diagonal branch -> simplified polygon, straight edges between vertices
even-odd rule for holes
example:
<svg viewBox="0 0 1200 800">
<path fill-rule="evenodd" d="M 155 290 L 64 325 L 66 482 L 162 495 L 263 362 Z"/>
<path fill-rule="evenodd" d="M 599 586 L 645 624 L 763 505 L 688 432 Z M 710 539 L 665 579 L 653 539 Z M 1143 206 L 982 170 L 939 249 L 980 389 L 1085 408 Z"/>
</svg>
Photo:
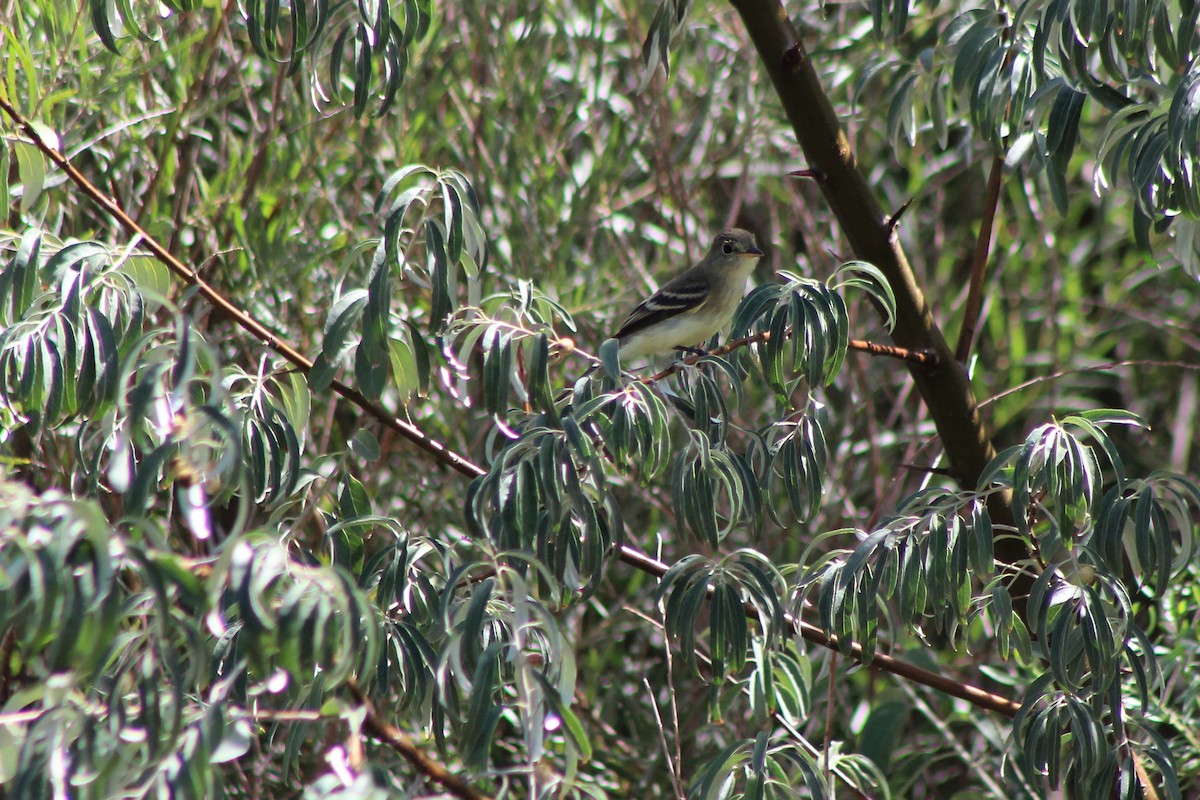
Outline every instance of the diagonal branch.
<svg viewBox="0 0 1200 800">
<path fill-rule="evenodd" d="M 958 698 L 966 700 L 975 706 L 999 713 L 1013 718 L 1020 709 L 1020 704 L 972 685 L 951 679 L 884 654 L 875 654 L 869 662 L 864 660 L 861 646 L 857 643 L 843 644 L 820 628 L 785 612 L 785 624 L 810 643 L 845 654 L 859 663 L 874 669 L 908 679 Z M 659 578 L 667 573 L 668 565 L 629 546 L 623 546 L 619 554 L 622 561 Z M 757 615 L 752 606 L 746 606 L 746 613 L 753 618 Z"/>
<path fill-rule="evenodd" d="M 818 184 L 857 257 L 874 264 L 887 278 L 896 296 L 896 324 L 891 337 L 897 345 L 913 351 L 932 350 L 937 356 L 937 367 L 909 364 L 909 369 L 936 426 L 957 482 L 972 489 L 996 452 L 981 417 L 967 373 L 956 360 L 937 323 L 903 251 L 888 225 L 888 219 L 858 166 L 849 141 L 785 8 L 778 0 L 730 0 L 741 17 L 779 97 L 812 173 L 820 176 Z M 989 503 L 990 513 L 1000 526 L 1013 524 L 1010 494 L 996 492 Z M 1028 557 L 1023 544 L 1007 537 L 996 540 L 997 557 L 1013 564 Z"/>
<path fill-rule="evenodd" d="M 128 215 L 112 197 L 104 193 L 79 172 L 61 152 L 49 145 L 4 96 L 0 96 L 0 107 L 32 143 L 64 172 L 80 190 L 115 218 L 123 228 L 143 241 L 147 249 L 179 278 L 189 285 L 195 287 L 204 298 L 258 340 L 306 373 L 312 368 L 313 362 L 225 297 L 175 256 Z M 419 428 L 401 419 L 345 383 L 334 379 L 331 386 L 335 391 L 442 462 L 472 477 L 484 474 L 484 470 L 427 435 Z"/>
<path fill-rule="evenodd" d="M 355 682 L 351 681 L 346 685 L 354 698 L 367 712 L 362 726 L 366 732 L 385 743 L 407 760 L 421 773 L 445 787 L 449 793 L 463 800 L 491 800 L 490 796 L 478 791 L 468 782 L 432 759 L 400 729 L 380 717 L 373 704 L 362 691 Z"/>
</svg>

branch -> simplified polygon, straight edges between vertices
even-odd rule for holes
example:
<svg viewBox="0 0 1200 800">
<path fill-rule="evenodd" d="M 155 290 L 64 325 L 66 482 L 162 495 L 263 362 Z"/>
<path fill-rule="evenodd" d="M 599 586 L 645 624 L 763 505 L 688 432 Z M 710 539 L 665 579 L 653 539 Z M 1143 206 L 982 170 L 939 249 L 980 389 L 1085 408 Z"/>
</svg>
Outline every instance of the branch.
<svg viewBox="0 0 1200 800">
<path fill-rule="evenodd" d="M 367 713 L 363 725 L 366 732 L 385 743 L 411 763 L 420 772 L 443 786 L 452 794 L 464 800 L 491 800 L 490 796 L 480 792 L 467 782 L 427 756 L 423 749 L 419 747 L 401 730 L 387 721 L 380 718 L 372 703 L 354 682 L 350 681 L 347 686 L 357 702 L 364 707 Z"/>
<path fill-rule="evenodd" d="M 1005 397 L 1018 393 L 1042 383 L 1054 381 L 1069 375 L 1093 372 L 1102 372 L 1125 367 L 1158 367 L 1172 369 L 1200 371 L 1200 363 L 1191 363 L 1180 361 L 1142 360 L 1124 360 L 1091 365 L 1083 367 L 1062 370 L 1046 375 L 1033 378 L 1009 388 L 981 402 L 980 406 L 987 406 Z"/>
<path fill-rule="evenodd" d="M 955 359 L 918 284 L 901 246 L 889 230 L 886 216 L 859 168 L 847 137 L 805 49 L 779 0 L 731 0 L 741 17 L 778 94 L 810 169 L 839 223 L 856 256 L 880 268 L 895 293 L 897 308 L 893 341 L 905 349 L 937 353 L 938 367 L 931 369 L 910 365 L 909 369 L 929 411 L 959 484 L 973 489 L 995 451 L 982 420 L 967 373 Z M 989 512 L 999 525 L 1013 523 L 1010 493 L 994 493 L 989 502 Z M 1018 540 L 997 539 L 996 555 L 1010 565 L 1028 558 L 1023 544 Z"/>
<path fill-rule="evenodd" d="M 938 354 L 932 350 L 914 350 L 862 340 L 850 339 L 847 345 L 848 349 L 875 355 L 891 357 L 930 368 L 938 366 Z M 689 356 L 673 363 L 658 373 L 641 379 L 642 383 L 653 383 L 664 379 L 682 368 L 696 363 L 706 356 L 718 356 L 728 354 L 736 349 L 756 343 L 770 341 L 771 331 L 763 332 L 731 341 L 710 351 Z M 793 331 L 789 327 L 786 338 L 791 338 Z"/>
<path fill-rule="evenodd" d="M 996 212 L 998 208 L 1004 162 L 1003 157 L 995 156 L 992 162 L 988 183 L 983 215 L 973 257 L 969 290 L 962 327 L 956 349 L 955 357 L 958 362 L 965 364 L 973 344 L 982 306 L 983 286 L 985 276 Z"/>
<path fill-rule="evenodd" d="M 884 654 L 875 654 L 869 662 L 864 660 L 861 646 L 856 643 L 842 644 L 818 627 L 805 622 L 790 614 L 784 613 L 785 623 L 808 642 L 842 653 L 867 667 L 908 679 L 958 698 L 966 700 L 978 707 L 997 712 L 1013 718 L 1020 709 L 1020 704 L 972 685 L 951 679 Z M 659 578 L 667 573 L 668 565 L 629 546 L 622 546 L 619 555 L 622 561 Z M 749 605 L 746 610 L 748 617 L 757 618 L 757 612 Z"/>
</svg>

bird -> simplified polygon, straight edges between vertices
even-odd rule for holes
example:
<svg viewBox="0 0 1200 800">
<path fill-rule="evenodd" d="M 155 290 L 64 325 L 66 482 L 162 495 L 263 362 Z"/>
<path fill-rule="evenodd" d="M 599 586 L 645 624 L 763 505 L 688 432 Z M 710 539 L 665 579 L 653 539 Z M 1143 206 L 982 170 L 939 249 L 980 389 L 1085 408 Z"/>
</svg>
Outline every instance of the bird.
<svg viewBox="0 0 1200 800">
<path fill-rule="evenodd" d="M 715 237 L 707 254 L 701 261 L 674 277 L 636 307 L 613 336 L 620 344 L 619 353 L 623 364 L 641 357 L 671 352 L 677 349 L 699 351 L 694 345 L 705 342 L 730 321 L 744 293 L 745 282 L 764 253 L 756 244 L 754 236 L 746 230 L 733 228 L 722 232 Z"/>
</svg>

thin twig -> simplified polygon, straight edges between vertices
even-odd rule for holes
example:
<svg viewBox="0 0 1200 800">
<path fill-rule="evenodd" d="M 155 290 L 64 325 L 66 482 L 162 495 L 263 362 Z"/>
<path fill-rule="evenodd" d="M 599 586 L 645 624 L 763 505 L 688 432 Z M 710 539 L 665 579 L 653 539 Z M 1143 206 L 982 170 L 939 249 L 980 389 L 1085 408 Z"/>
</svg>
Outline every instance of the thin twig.
<svg viewBox="0 0 1200 800">
<path fill-rule="evenodd" d="M 930 349 L 914 349 L 862 340 L 851 339 L 848 343 L 848 349 L 875 355 L 899 359 L 911 363 L 931 367 L 937 366 L 939 362 L 937 351 Z"/>
<path fill-rule="evenodd" d="M 665 653 L 667 673 L 667 687 L 673 728 L 674 756 L 674 762 L 672 766 L 672 780 L 678 800 L 684 800 L 685 794 L 683 788 L 681 730 L 678 706 L 678 694 L 674 679 L 674 662 L 669 637 L 665 637 Z"/>
<path fill-rule="evenodd" d="M 769 712 L 771 716 L 792 738 L 797 746 L 815 760 L 821 757 L 820 749 L 811 743 L 792 723 L 786 714 L 778 709 Z M 697 644 L 693 654 L 695 658 L 695 664 L 700 675 L 706 679 L 711 676 L 712 664 L 711 657 L 701 644 Z M 836 764 L 829 763 L 830 772 L 843 780 L 848 790 L 861 800 L 870 800 L 854 786 L 854 778 Z M 667 636 L 664 624 L 658 620 L 651 617 L 632 605 L 625 604 L 623 610 L 659 630 L 663 635 Z M 668 642 L 668 652 L 671 644 Z"/>
<path fill-rule="evenodd" d="M 913 202 L 913 198 L 910 198 L 901 205 L 893 214 L 889 216 L 885 224 L 889 235 L 893 235 L 898 227 L 901 219 L 904 214 Z"/>
<path fill-rule="evenodd" d="M 825 174 L 818 168 L 807 168 L 793 171 L 786 173 L 788 176 L 800 178 L 808 178 L 819 182 L 825 180 Z"/>
<path fill-rule="evenodd" d="M 11 656 L 16 647 L 17 635 L 17 630 L 15 626 L 10 626 L 0 634 L 0 708 L 5 707 L 13 692 L 13 683 L 14 675 L 11 670 L 14 662 Z"/>
<path fill-rule="evenodd" d="M 656 722 L 661 746 L 669 767 L 672 786 L 676 797 L 680 800 L 685 797 L 679 779 L 680 763 L 672 755 L 671 749 L 667 741 L 665 727 L 657 701 L 654 695 L 653 689 L 647 677 L 643 677 L 643 684 L 646 689 Z M 665 646 L 669 656 L 671 644 L 668 638 Z M 678 744 L 679 732 L 677 728 L 673 736 Z"/>
<path fill-rule="evenodd" d="M 953 750 L 963 764 L 969 766 L 975 765 L 976 761 L 951 728 L 948 721 L 934 711 L 921 695 L 916 692 L 910 684 L 899 683 L 901 690 L 908 696 L 910 701 L 942 737 L 946 746 Z M 1000 787 L 992 776 L 980 769 L 976 769 L 973 774 L 997 797 L 1005 796 L 1006 792 Z M 1035 794 L 1032 787 L 1024 786 L 1031 796 Z M 1025 783 L 1020 776 L 1020 770 L 1014 770 L 1020 780 Z"/>
<path fill-rule="evenodd" d="M 848 349 L 875 355 L 890 357 L 931 367 L 936 366 L 938 362 L 937 352 L 930 350 L 913 350 L 897 346 L 881 344 L 864 340 L 850 339 L 847 344 Z M 771 335 L 769 330 L 752 335 L 733 340 L 708 352 L 694 354 L 673 363 L 658 373 L 641 379 L 642 383 L 653 383 L 662 380 L 686 366 L 694 364 L 706 356 L 719 356 L 756 343 L 770 341 Z M 788 338 L 792 333 L 789 328 Z"/>
<path fill-rule="evenodd" d="M 1200 371 L 1200 363 L 1191 363 L 1179 361 L 1139 360 L 1125 360 L 1105 363 L 1084 367 L 1062 370 L 1043 376 L 1035 377 L 996 394 L 978 403 L 980 408 L 990 405 L 1007 396 L 1021 392 L 1043 382 L 1047 382 L 1059 379 L 1069 375 L 1099 371 L 1105 371 L 1117 368 L 1134 366 L 1155 367 Z"/>
<path fill-rule="evenodd" d="M 1004 160 L 1001 156 L 995 156 L 992 162 L 979 232 L 974 251 L 969 290 L 962 327 L 956 349 L 956 360 L 963 364 L 967 361 L 975 336 L 981 311 L 985 277 L 995 218 L 999 202 Z"/>
</svg>

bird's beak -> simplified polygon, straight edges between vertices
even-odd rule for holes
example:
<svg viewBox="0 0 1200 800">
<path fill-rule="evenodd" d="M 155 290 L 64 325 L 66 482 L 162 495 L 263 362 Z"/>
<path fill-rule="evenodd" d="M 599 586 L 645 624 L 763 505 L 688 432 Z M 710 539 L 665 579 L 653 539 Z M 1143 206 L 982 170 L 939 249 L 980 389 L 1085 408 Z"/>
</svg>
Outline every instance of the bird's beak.
<svg viewBox="0 0 1200 800">
<path fill-rule="evenodd" d="M 764 256 L 764 252 L 756 246 L 751 246 L 748 250 L 740 254 L 742 258 L 758 258 Z"/>
</svg>

